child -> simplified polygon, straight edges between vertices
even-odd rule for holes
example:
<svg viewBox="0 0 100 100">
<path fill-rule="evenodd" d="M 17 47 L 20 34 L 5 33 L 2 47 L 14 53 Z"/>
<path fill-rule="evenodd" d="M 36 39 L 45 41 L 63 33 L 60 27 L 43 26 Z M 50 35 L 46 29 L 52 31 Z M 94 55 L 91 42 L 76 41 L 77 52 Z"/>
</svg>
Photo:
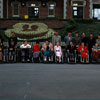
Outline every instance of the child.
<svg viewBox="0 0 100 100">
<path fill-rule="evenodd" d="M 54 51 L 57 58 L 57 60 L 60 64 L 61 60 L 62 52 L 61 47 L 59 42 L 58 41 L 54 47 Z"/>
<path fill-rule="evenodd" d="M 38 41 L 37 40 L 35 45 L 33 45 L 33 59 L 35 62 L 39 61 L 40 52 L 40 48 L 41 48 Z"/>
</svg>

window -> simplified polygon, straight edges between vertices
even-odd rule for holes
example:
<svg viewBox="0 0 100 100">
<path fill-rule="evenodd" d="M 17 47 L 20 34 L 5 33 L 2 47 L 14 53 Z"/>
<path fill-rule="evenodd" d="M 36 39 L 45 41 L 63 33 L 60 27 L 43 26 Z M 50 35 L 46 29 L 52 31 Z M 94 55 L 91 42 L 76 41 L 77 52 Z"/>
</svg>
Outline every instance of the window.
<svg viewBox="0 0 100 100">
<path fill-rule="evenodd" d="M 73 7 L 73 16 L 77 16 L 77 7 Z"/>
<path fill-rule="evenodd" d="M 95 8 L 94 11 L 94 18 L 100 19 L 100 9 L 99 8 Z"/>
<path fill-rule="evenodd" d="M 19 5 L 20 4 L 17 3 L 13 4 L 13 15 L 19 15 Z"/>
<path fill-rule="evenodd" d="M 34 15 L 35 17 L 39 17 L 39 8 L 34 8 Z"/>
<path fill-rule="evenodd" d="M 53 4 L 49 4 L 49 16 L 55 16 L 55 5 Z"/>
</svg>

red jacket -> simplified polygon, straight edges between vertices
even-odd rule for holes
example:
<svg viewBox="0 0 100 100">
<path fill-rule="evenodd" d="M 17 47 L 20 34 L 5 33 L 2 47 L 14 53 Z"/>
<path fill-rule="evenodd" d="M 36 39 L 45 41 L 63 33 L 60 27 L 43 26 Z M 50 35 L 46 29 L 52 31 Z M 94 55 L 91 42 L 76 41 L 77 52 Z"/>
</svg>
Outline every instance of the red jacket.
<svg viewBox="0 0 100 100">
<path fill-rule="evenodd" d="M 88 52 L 88 50 L 87 46 L 84 46 L 83 51 L 84 52 Z M 78 52 L 81 52 L 82 51 L 82 47 L 81 44 L 78 48 Z"/>
<path fill-rule="evenodd" d="M 81 45 L 78 47 L 78 52 L 82 54 L 80 55 L 84 58 L 87 58 L 88 56 L 88 50 L 87 46 L 84 46 L 84 49 Z M 81 49 L 83 48 L 83 50 Z"/>
<path fill-rule="evenodd" d="M 38 44 L 34 45 L 33 46 L 33 52 L 39 52 L 40 50 L 40 45 L 36 45 Z"/>
</svg>

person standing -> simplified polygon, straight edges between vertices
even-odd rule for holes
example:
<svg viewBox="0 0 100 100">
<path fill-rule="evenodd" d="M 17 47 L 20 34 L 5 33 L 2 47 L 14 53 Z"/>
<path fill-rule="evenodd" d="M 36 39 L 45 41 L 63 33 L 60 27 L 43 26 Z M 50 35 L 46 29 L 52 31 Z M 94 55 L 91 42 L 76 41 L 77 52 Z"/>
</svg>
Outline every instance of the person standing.
<svg viewBox="0 0 100 100">
<path fill-rule="evenodd" d="M 72 42 L 73 37 L 71 36 L 71 32 L 68 32 L 68 35 L 64 37 L 66 38 L 64 39 L 66 44 L 66 48 L 67 48 L 70 42 L 71 40 Z"/>
<path fill-rule="evenodd" d="M 78 48 L 78 46 L 79 46 L 81 42 L 81 38 L 79 37 L 79 33 L 77 32 L 76 31 L 75 36 L 72 41 L 74 45 Z"/>
<path fill-rule="evenodd" d="M 96 43 L 100 46 L 100 33 L 98 36 L 98 39 L 96 39 Z"/>
<path fill-rule="evenodd" d="M 78 49 L 78 45 L 79 46 L 81 42 L 81 37 L 80 39 L 79 34 L 80 33 L 76 32 L 74 37 L 72 41 L 73 43 L 76 47 L 76 49 Z M 79 63 L 79 61 L 78 52 L 76 50 L 76 58 Z"/>
<path fill-rule="evenodd" d="M 11 33 L 11 38 L 10 36 L 8 43 L 9 41 L 9 45 L 12 43 L 10 42 L 14 42 L 14 46 L 18 45 L 17 44 L 17 40 L 18 41 L 16 36 L 14 32 Z"/>
<path fill-rule="evenodd" d="M 52 38 L 52 43 L 54 47 L 58 41 L 61 45 L 61 36 L 57 34 L 59 33 L 57 32 L 55 32 L 54 36 Z"/>
<path fill-rule="evenodd" d="M 15 46 L 14 41 L 10 41 L 9 48 L 8 49 L 9 55 L 9 59 L 7 60 L 12 61 L 14 60 L 15 50 Z"/>
<path fill-rule="evenodd" d="M 9 61 L 15 60 L 14 59 L 15 51 L 17 43 L 17 38 L 14 32 L 13 33 L 12 31 L 11 36 L 8 41 L 9 47 L 8 51 L 9 53 Z"/>
<path fill-rule="evenodd" d="M 87 38 L 85 33 L 83 31 L 81 39 L 81 43 L 84 43 L 85 47 L 86 46 L 88 42 L 88 38 Z"/>
<path fill-rule="evenodd" d="M 92 48 L 95 44 L 95 42 L 96 42 L 93 34 L 91 32 L 88 40 L 88 45 L 89 55 L 89 59 L 91 63 L 91 58 Z"/>
</svg>

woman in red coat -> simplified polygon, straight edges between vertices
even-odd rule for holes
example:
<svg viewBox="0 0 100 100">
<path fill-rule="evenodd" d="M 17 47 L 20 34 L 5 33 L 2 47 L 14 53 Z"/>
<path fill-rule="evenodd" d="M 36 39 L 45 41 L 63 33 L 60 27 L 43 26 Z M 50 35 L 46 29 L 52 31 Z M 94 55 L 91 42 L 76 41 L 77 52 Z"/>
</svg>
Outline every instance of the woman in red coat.
<svg viewBox="0 0 100 100">
<path fill-rule="evenodd" d="M 88 63 L 88 50 L 87 46 L 85 46 L 83 42 L 82 42 L 80 46 L 78 48 L 78 52 L 81 53 L 82 58 L 82 62 L 83 64 L 86 58 L 86 63 Z"/>
</svg>

